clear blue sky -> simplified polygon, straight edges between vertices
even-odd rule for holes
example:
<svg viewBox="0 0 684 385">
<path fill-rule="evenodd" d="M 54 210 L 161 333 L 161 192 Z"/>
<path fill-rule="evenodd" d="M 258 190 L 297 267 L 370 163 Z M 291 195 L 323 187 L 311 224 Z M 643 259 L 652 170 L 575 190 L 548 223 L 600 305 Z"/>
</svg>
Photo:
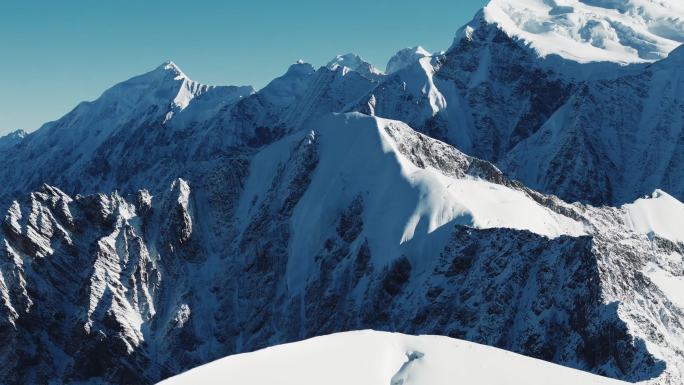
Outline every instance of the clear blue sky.
<svg viewBox="0 0 684 385">
<path fill-rule="evenodd" d="M 154 68 L 166 60 L 174 60 L 192 79 L 208 84 L 250 84 L 258 88 L 285 71 L 288 66 L 300 58 L 318 67 L 339 53 L 355 52 L 383 70 L 389 56 L 401 48 L 418 44 L 434 52 L 448 48 L 457 29 L 471 18 L 486 0 L 355 0 L 333 1 L 298 0 L 201 0 L 196 1 L 108 0 L 42 0 L 2 0 L 0 6 L 0 134 L 19 128 L 31 131 L 47 121 L 57 119 L 74 107 L 79 101 L 96 99 L 107 87 Z"/>
</svg>

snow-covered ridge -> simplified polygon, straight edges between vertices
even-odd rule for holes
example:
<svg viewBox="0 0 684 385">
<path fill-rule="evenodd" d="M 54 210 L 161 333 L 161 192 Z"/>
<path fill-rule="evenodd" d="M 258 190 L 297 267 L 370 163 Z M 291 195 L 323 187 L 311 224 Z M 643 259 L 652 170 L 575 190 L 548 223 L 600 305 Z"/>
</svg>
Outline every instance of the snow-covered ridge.
<svg viewBox="0 0 684 385">
<path fill-rule="evenodd" d="M 0 233 L 0 252 L 10 262 L 0 265 L 0 304 L 10 316 L 0 322 L 17 325 L 17 338 L 4 353 L 8 364 L 0 373 L 14 383 L 31 383 L 31 372 L 66 384 L 77 375 L 120 383 L 121 372 L 86 372 L 101 335 L 109 336 L 102 344 L 116 347 L 104 356 L 125 369 L 133 362 L 135 384 L 159 380 L 171 374 L 132 359 L 149 357 L 178 372 L 219 357 L 341 330 L 390 328 L 416 334 L 448 334 L 621 379 L 673 385 L 681 383 L 681 312 L 676 294 L 681 280 L 681 247 L 630 229 L 622 209 L 567 204 L 554 197 L 539 194 L 507 179 L 490 163 L 465 155 L 450 145 L 417 133 L 401 122 L 352 113 L 329 116 L 256 151 L 254 156 L 211 165 L 200 158 L 171 164 L 174 175 L 188 176 L 159 189 L 153 182 L 159 168 L 136 171 L 152 190 L 70 197 L 48 186 L 11 208 Z M 76 346 L 82 350 L 68 357 L 75 370 L 68 372 L 54 366 L 54 357 L 22 355 L 38 342 L 49 322 L 23 322 L 36 318 L 52 320 L 51 308 L 75 314 L 73 308 L 81 308 L 88 319 L 71 318 L 50 330 L 55 347 Z M 387 379 L 406 379 L 401 368 L 408 351 L 434 355 L 414 345 L 397 353 L 402 360 L 390 369 Z M 46 283 L 43 277 L 60 278 L 74 266 L 94 267 L 63 282 Z M 50 264 L 47 272 L 30 268 L 43 261 Z M 576 313 L 580 323 L 554 323 L 558 319 L 572 319 Z M 593 347 L 607 346 L 598 362 Z M 136 152 L 147 156 L 157 143 Z M 19 366 L 32 368 L 28 375 L 13 369 Z M 576 229 L 590 236 L 567 237 Z M 645 273 L 656 285 L 643 285 Z M 89 286 L 90 296 L 76 295 Z M 187 341 L 198 341 L 191 353 Z M 25 363 L 40 360 L 40 368 Z M 68 295 L 54 295 L 58 287 Z"/>
<path fill-rule="evenodd" d="M 121 121 L 133 120 L 149 114 L 148 110 L 153 106 L 157 108 L 165 114 L 163 121 L 167 122 L 184 110 L 194 101 L 200 99 L 211 99 L 213 105 L 231 103 L 252 94 L 256 91 L 250 86 L 213 86 L 200 83 L 189 78 L 175 63 L 168 61 L 153 70 L 120 83 L 105 91 L 99 99 L 93 102 L 82 103 L 76 110 L 77 115 L 87 115 L 86 118 L 101 112 L 100 120 L 104 118 Z M 106 111 L 92 111 L 96 106 Z"/>
<path fill-rule="evenodd" d="M 160 385 L 207 384 L 218 384 L 227 381 L 244 385 L 262 385 L 266 384 L 293 385 L 376 385 L 380 384 L 401 385 L 447 385 L 458 384 L 481 385 L 544 385 L 548 384 L 565 385 L 616 385 L 625 383 L 553 364 L 491 347 L 442 336 L 417 336 L 371 331 L 355 331 L 329 335 L 289 344 L 281 345 L 254 352 L 230 356 L 194 369 L 161 382 Z"/>
<path fill-rule="evenodd" d="M 526 42 L 542 56 L 555 54 L 567 59 L 582 63 L 602 61 L 624 64 L 656 61 L 665 58 L 670 52 L 684 41 L 684 3 L 677 0 L 492 0 L 484 9 L 482 15 L 486 21 L 497 25 L 508 34 Z"/>
</svg>

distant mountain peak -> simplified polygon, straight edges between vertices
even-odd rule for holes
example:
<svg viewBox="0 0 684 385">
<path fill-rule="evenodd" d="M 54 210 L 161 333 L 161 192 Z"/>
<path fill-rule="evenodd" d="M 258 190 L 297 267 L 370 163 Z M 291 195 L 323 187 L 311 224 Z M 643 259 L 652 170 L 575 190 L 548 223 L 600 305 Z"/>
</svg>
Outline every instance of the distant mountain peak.
<svg viewBox="0 0 684 385">
<path fill-rule="evenodd" d="M 432 54 L 419 45 L 414 47 L 408 47 L 401 50 L 391 57 L 387 64 L 386 69 L 386 74 L 390 74 L 396 72 L 401 69 L 422 58 L 432 56 Z"/>
<path fill-rule="evenodd" d="M 540 56 L 555 55 L 581 63 L 596 62 L 613 62 L 623 64 L 651 62 L 665 58 L 674 49 L 684 41 L 684 3 L 679 1 L 627 0 L 491 0 L 482 12 L 478 13 L 476 19 L 483 18 L 487 23 L 496 25 L 510 36 L 520 39 L 535 49 Z"/>
<path fill-rule="evenodd" d="M 25 130 L 19 129 L 0 137 L 0 150 L 10 147 L 18 143 L 24 139 L 28 134 Z"/>
<path fill-rule="evenodd" d="M 25 130 L 21 129 L 18 129 L 11 132 L 4 136 L 0 137 L 1 138 L 24 139 L 23 138 L 28 134 Z"/>
<path fill-rule="evenodd" d="M 316 71 L 311 64 L 307 62 L 302 59 L 299 59 L 289 67 L 285 74 L 286 75 L 290 74 L 291 75 L 309 75 Z"/>
<path fill-rule="evenodd" d="M 176 79 L 182 78 L 183 79 L 189 79 L 187 76 L 174 61 L 169 60 L 164 62 L 159 66 L 152 72 L 158 71 L 166 73 L 172 73 Z"/>
<path fill-rule="evenodd" d="M 331 70 L 336 70 L 340 68 L 347 68 L 360 74 L 366 77 L 375 79 L 384 75 L 382 71 L 378 69 L 368 62 L 363 59 L 358 55 L 353 53 L 346 53 L 348 54 L 338 55 L 329 62 L 326 67 Z"/>
</svg>

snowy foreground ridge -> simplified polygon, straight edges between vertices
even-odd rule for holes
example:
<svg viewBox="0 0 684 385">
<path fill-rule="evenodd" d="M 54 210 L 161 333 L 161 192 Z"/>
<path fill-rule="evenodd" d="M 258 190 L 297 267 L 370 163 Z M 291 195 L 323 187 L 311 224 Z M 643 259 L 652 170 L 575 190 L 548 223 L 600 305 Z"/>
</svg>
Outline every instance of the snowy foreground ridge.
<svg viewBox="0 0 684 385">
<path fill-rule="evenodd" d="M 451 385 L 457 384 L 482 385 L 615 385 L 626 383 L 556 365 L 487 346 L 441 336 L 417 336 L 371 331 L 356 331 L 318 337 L 303 341 L 269 348 L 255 352 L 231 356 L 205 365 L 164 381 L 160 385 L 228 384 L 255 385 Z"/>
</svg>

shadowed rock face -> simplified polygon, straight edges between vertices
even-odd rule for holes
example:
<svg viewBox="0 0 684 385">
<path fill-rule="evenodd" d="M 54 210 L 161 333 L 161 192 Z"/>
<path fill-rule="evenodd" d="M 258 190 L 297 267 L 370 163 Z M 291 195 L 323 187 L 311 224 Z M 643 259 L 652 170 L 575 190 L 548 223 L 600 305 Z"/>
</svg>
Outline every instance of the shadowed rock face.
<svg viewBox="0 0 684 385">
<path fill-rule="evenodd" d="M 562 236 L 552 239 L 526 231 L 507 229 L 477 229 L 449 223 L 429 234 L 429 241 L 442 246 L 436 252 L 409 246 L 392 255 L 379 251 L 369 238 L 366 195 L 360 194 L 331 214 L 332 222 L 317 222 L 323 235 L 310 255 L 293 254 L 293 214 L 318 178 L 324 149 L 316 132 L 282 142 L 283 156 L 269 160 L 273 172 L 262 175 L 266 187 L 255 200 L 245 193 L 247 177 L 253 170 L 241 162 L 204 174 L 216 176 L 197 184 L 183 180 L 170 180 L 168 188 L 152 193 L 143 190 L 125 197 L 116 193 L 71 197 L 49 185 L 13 203 L 4 218 L 0 240 L 0 308 L 3 368 L 0 375 L 5 383 L 100 381 L 115 383 L 151 383 L 221 356 L 338 331 L 367 328 L 414 333 L 443 334 L 496 346 L 557 363 L 631 381 L 651 380 L 677 385 L 676 365 L 682 360 L 675 336 L 683 333 L 682 312 L 642 272 L 646 263 L 661 261 L 664 255 L 679 255 L 679 262 L 662 266 L 675 275 L 680 268 L 684 245 L 633 233 L 622 224 L 621 210 L 567 204 L 507 180 L 493 165 L 466 156 L 445 144 L 393 125 L 378 130 L 387 134 L 396 150 L 417 167 L 432 168 L 455 178 L 478 178 L 521 191 L 549 209 L 587 223 L 590 235 L 578 237 Z M 310 272 L 295 288 L 288 279 L 293 262 L 310 261 Z M 249 217 L 240 214 L 239 205 L 252 203 Z M 645 348 L 645 341 L 659 348 L 657 356 Z"/>
</svg>

